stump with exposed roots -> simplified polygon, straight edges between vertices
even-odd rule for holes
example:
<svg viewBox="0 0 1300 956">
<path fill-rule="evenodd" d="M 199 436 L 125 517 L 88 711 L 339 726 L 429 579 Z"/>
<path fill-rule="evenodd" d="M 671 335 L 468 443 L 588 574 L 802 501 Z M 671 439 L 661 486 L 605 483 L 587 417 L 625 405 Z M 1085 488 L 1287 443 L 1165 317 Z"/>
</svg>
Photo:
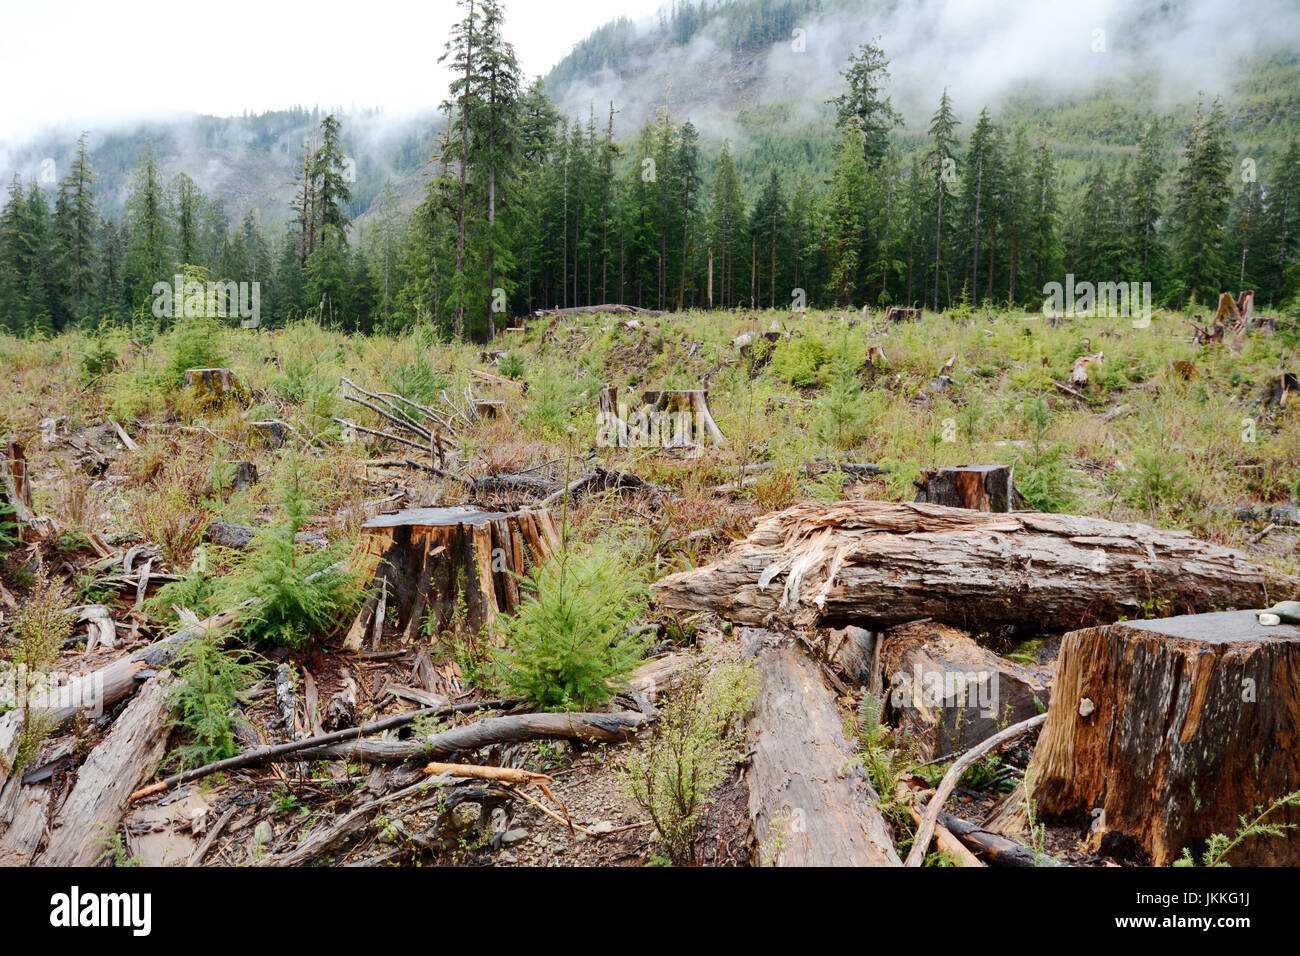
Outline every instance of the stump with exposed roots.
<svg viewBox="0 0 1300 956">
<path fill-rule="evenodd" d="M 374 587 L 347 637 L 347 646 L 357 649 L 369 633 L 372 646 L 380 646 L 386 622 L 393 625 L 406 643 L 425 633 L 440 633 L 459 624 L 475 634 L 490 629 L 500 613 L 512 613 L 521 601 L 518 577 L 546 560 L 560 547 L 559 533 L 549 512 L 544 509 L 498 513 L 468 506 L 412 509 L 376 517 L 365 524 L 368 551 L 378 558 Z"/>
</svg>

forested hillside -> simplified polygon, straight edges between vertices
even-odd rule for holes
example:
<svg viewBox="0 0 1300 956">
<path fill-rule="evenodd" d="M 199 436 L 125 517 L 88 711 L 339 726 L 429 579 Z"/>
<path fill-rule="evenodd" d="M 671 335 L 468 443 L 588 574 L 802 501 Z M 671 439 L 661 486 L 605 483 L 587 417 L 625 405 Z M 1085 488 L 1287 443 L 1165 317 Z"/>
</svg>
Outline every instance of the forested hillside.
<svg viewBox="0 0 1300 956">
<path fill-rule="evenodd" d="M 58 331 L 77 323 L 123 322 L 147 313 L 154 284 L 188 270 L 192 277 L 260 283 L 265 323 L 312 315 L 346 329 L 398 328 L 429 321 L 447 335 L 487 336 L 505 318 L 545 307 L 619 301 L 645 307 L 922 304 L 933 308 L 988 302 L 1038 309 L 1045 285 L 1070 273 L 1093 282 L 1151 282 L 1156 302 L 1181 306 L 1230 286 L 1255 287 L 1263 301 L 1279 305 L 1293 295 L 1300 222 L 1296 52 L 1267 46 L 1203 74 L 1226 88 L 1170 89 L 1179 74 L 1164 55 L 1136 56 L 1163 35 L 1184 39 L 1197 4 L 1140 4 L 1115 26 L 1108 67 L 1067 87 L 1006 74 L 989 107 L 971 95 L 991 90 L 957 65 L 933 102 L 919 103 L 918 50 L 845 39 L 868 28 L 934 12 L 925 1 L 879 5 L 803 0 L 673 4 L 649 27 L 618 20 L 585 39 L 544 81 L 523 78 L 503 28 L 506 12 L 498 0 L 468 10 L 442 58 L 456 76 L 440 122 L 401 131 L 381 156 L 374 120 L 296 111 L 234 120 L 199 119 L 188 128 L 189 153 L 163 125 L 131 156 L 122 139 L 107 138 L 97 153 L 83 134 L 58 184 L 11 180 L 0 235 L 0 303 L 12 331 Z M 246 192 L 281 168 L 292 174 L 291 193 L 271 207 L 237 198 L 221 183 L 237 179 Z M 588 102 L 575 117 L 576 98 L 609 89 L 610 77 L 631 102 Z M 777 74 L 790 55 L 810 66 L 795 90 Z M 195 157 L 195 169 L 168 174 L 177 154 Z M 120 206 L 114 187 L 128 163 L 131 177 Z M 654 63 L 677 70 L 660 91 Z M 829 64 L 827 50 L 848 48 L 844 58 Z"/>
</svg>

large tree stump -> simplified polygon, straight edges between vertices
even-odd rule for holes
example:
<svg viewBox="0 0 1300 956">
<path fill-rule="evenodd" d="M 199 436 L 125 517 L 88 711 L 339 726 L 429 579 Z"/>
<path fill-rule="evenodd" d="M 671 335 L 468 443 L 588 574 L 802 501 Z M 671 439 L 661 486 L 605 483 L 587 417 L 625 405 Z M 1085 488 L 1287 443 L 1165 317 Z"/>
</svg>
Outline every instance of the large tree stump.
<svg viewBox="0 0 1300 956">
<path fill-rule="evenodd" d="M 1186 846 L 1196 853 L 1211 834 L 1236 835 L 1240 816 L 1300 788 L 1300 628 L 1288 625 L 1261 626 L 1251 610 L 1118 623 L 1068 633 L 1060 653 L 1051 706 L 1029 768 L 1035 804 L 1043 818 L 1084 825 L 1095 816 L 1088 848 L 1159 865 L 1171 864 Z M 1227 861 L 1234 864 L 1300 865 L 1300 837 L 1249 839 Z M 1283 807 L 1270 816 L 1269 822 L 1300 824 L 1300 809 Z"/>
<path fill-rule="evenodd" d="M 452 626 L 463 604 L 463 625 L 475 634 L 491 627 L 500 612 L 513 612 L 520 601 L 518 578 L 532 564 L 545 562 L 559 546 L 559 534 L 548 511 L 491 512 L 470 506 L 414 509 L 378 516 L 362 526 L 368 533 L 367 549 L 380 558 L 374 589 L 349 637 L 364 633 L 368 626 L 376 635 L 382 633 L 384 611 L 390 606 L 396 610 L 396 625 L 406 642 L 417 637 L 428 616 L 434 634 Z"/>
<path fill-rule="evenodd" d="M 1013 484 L 1011 467 L 1002 465 L 970 465 L 957 467 L 944 467 L 925 471 L 914 483 L 918 490 L 915 501 L 988 512 L 1006 512 L 1028 508 L 1028 503 Z"/>
<path fill-rule="evenodd" d="M 248 390 L 232 370 L 223 368 L 194 368 L 185 371 L 183 377 L 183 387 L 193 392 L 196 397 L 203 401 L 214 403 L 232 399 L 245 404 L 249 396 Z"/>
</svg>

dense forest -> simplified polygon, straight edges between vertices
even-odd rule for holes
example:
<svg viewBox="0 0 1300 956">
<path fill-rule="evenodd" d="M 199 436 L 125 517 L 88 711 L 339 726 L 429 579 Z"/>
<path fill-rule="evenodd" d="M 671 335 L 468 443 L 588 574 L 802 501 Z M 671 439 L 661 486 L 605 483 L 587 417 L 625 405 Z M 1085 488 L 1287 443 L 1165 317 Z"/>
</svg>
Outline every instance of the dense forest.
<svg viewBox="0 0 1300 956">
<path fill-rule="evenodd" d="M 13 177 L 0 219 L 0 311 L 14 333 L 53 334 L 70 327 L 150 318 L 154 284 L 182 273 L 193 279 L 259 283 L 264 325 L 309 315 L 340 329 L 367 331 L 431 323 L 447 336 L 491 337 L 505 317 L 547 307 L 617 302 L 652 308 L 923 305 L 935 309 L 991 304 L 1039 309 L 1045 284 L 1072 272 L 1081 282 L 1151 282 L 1157 302 L 1178 306 L 1211 299 L 1225 288 L 1255 288 L 1261 300 L 1278 305 L 1295 293 L 1300 249 L 1300 140 L 1263 162 L 1237 155 L 1221 100 L 1202 96 L 1176 156 L 1167 155 L 1168 130 L 1159 117 L 1125 121 L 1141 131 L 1136 157 L 1091 163 L 1079 182 L 1064 182 L 1058 149 L 1040 126 L 1002 123 L 984 107 L 973 124 L 959 122 L 960 90 L 944 91 L 923 139 L 902 136 L 891 100 L 888 51 L 868 42 L 843 66 L 843 93 L 829 104 L 834 128 L 809 133 L 828 175 L 811 175 L 808 159 L 758 164 L 725 142 L 715 151 L 690 119 L 664 110 L 629 140 L 614 137 L 614 114 L 563 117 L 540 79 L 526 83 L 504 31 L 501 0 L 461 0 L 462 17 L 441 58 L 454 72 L 425 199 L 408 217 L 389 183 L 363 186 L 376 196 L 363 223 L 354 224 L 356 178 L 342 150 L 340 120 L 327 114 L 302 148 L 287 231 L 266 231 L 255 208 L 237 223 L 184 172 L 165 182 L 150 146 L 138 156 L 124 213 L 114 220 L 97 205 L 95 162 L 83 134 L 69 172 L 53 189 Z M 675 7 L 662 26 L 683 41 L 719 19 L 741 47 L 773 43 L 808 3 L 772 3 Z M 613 39 L 579 45 L 608 57 Z"/>
</svg>

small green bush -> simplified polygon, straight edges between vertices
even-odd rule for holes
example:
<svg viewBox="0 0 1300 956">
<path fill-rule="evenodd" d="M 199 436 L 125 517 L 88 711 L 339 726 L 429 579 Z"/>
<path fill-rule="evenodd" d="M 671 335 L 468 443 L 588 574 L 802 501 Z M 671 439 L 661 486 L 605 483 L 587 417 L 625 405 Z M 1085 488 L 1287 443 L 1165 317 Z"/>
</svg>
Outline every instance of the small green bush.
<svg viewBox="0 0 1300 956">
<path fill-rule="evenodd" d="M 564 550 L 534 572 L 528 581 L 534 596 L 513 616 L 501 621 L 509 646 L 496 654 L 495 667 L 509 692 L 545 709 L 583 710 L 604 702 L 616 691 L 612 682 L 622 678 L 643 658 L 645 639 L 626 636 L 627 626 L 641 607 L 644 594 L 643 572 L 629 565 L 623 553 L 611 544 L 599 544 L 585 551 Z"/>
<path fill-rule="evenodd" d="M 808 386 L 817 384 L 822 367 L 829 361 L 829 351 L 824 341 L 814 336 L 804 336 L 782 342 L 777 348 L 772 359 L 771 368 L 779 380 L 797 386 Z"/>
<path fill-rule="evenodd" d="M 695 862 L 694 842 L 700 820 L 711 801 L 711 792 L 724 782 L 742 753 L 745 735 L 736 726 L 751 705 L 757 686 L 751 665 L 728 663 L 710 669 L 697 663 L 660 711 L 642 750 L 629 754 L 620 770 L 623 783 L 633 801 L 648 814 L 673 865 L 689 865 Z"/>
<path fill-rule="evenodd" d="M 182 767 L 195 767 L 236 755 L 240 749 L 235 737 L 231 713 L 236 694 L 246 691 L 256 679 L 259 669 L 256 663 L 242 659 L 243 652 L 224 650 L 217 641 L 204 637 L 187 642 L 178 656 L 177 674 L 179 679 L 172 689 L 172 703 L 177 725 L 189 738 L 191 742 L 173 750 L 170 758 Z"/>
</svg>

